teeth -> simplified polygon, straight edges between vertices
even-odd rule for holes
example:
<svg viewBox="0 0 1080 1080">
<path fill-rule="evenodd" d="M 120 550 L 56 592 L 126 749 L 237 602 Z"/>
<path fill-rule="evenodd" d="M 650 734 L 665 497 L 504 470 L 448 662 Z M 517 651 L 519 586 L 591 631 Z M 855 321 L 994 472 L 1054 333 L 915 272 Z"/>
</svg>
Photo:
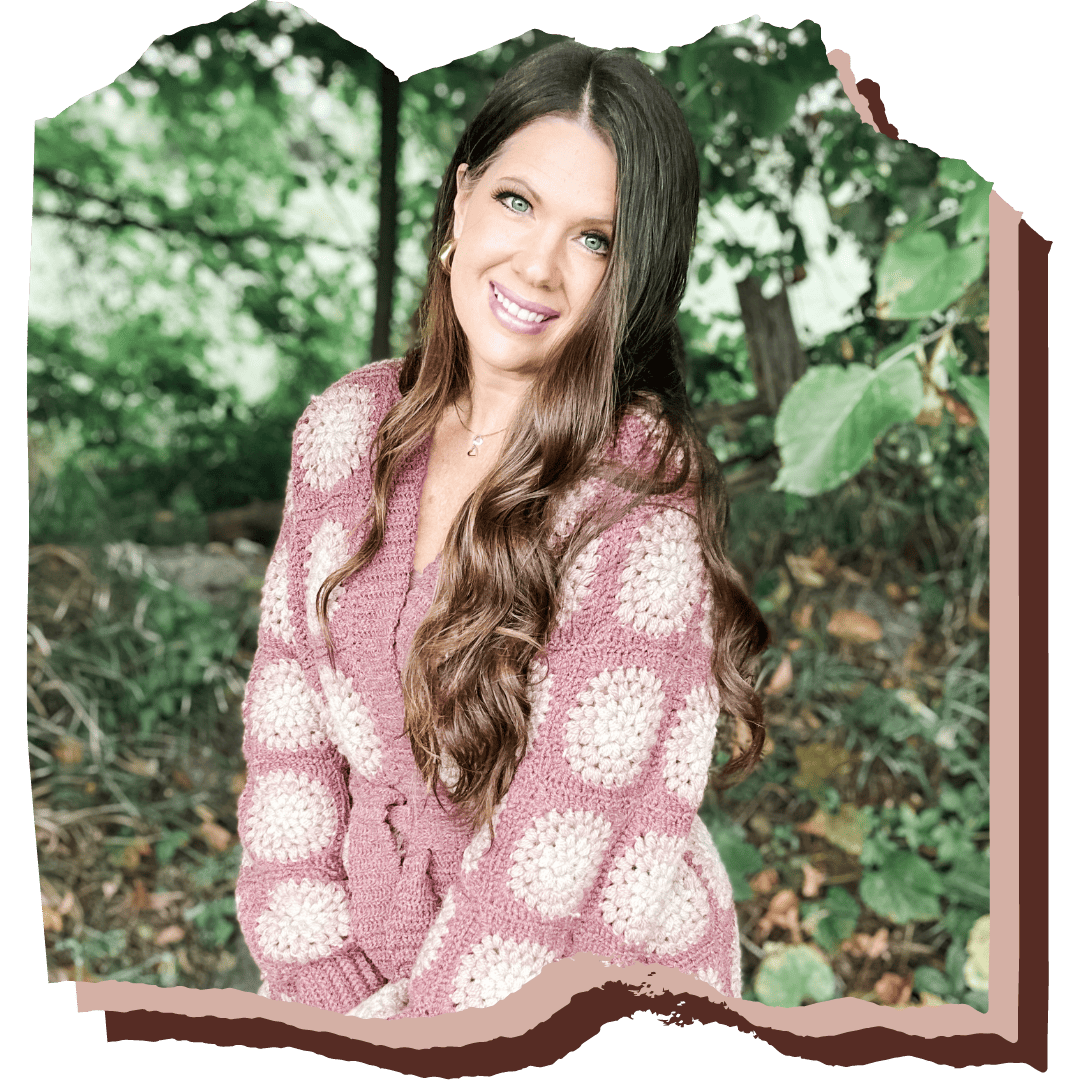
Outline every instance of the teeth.
<svg viewBox="0 0 1080 1080">
<path fill-rule="evenodd" d="M 493 290 L 501 306 L 510 314 L 521 321 L 534 323 L 542 321 L 545 317 L 540 314 L 518 306 L 517 304 L 507 300 L 498 290 L 493 288 Z"/>
</svg>

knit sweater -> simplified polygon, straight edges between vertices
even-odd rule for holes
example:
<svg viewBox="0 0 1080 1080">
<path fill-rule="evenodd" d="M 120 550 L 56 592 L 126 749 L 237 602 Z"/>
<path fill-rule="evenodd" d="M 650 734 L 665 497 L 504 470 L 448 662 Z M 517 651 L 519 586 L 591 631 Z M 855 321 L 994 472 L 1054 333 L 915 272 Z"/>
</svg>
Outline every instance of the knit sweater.
<svg viewBox="0 0 1080 1080">
<path fill-rule="evenodd" d="M 403 465 L 390 497 L 383 544 L 370 564 L 333 591 L 328 608 L 337 668 L 331 666 L 314 607 L 319 586 L 362 542 L 359 525 L 371 493 L 371 448 L 380 420 L 399 397 L 400 361 L 383 361 L 351 373 L 312 401 L 297 424 L 283 523 L 264 584 L 257 651 L 243 706 L 248 777 L 238 811 L 243 858 L 236 891 L 239 923 L 264 979 L 264 995 L 365 1017 L 420 1016 L 494 1004 L 559 959 L 584 951 L 620 964 L 649 962 L 688 971 L 727 996 L 740 996 L 740 950 L 730 882 L 697 811 L 705 789 L 720 705 L 711 670 L 710 600 L 696 527 L 677 494 L 653 500 L 625 515 L 586 547 L 562 582 L 556 625 L 542 659 L 532 665 L 529 746 L 489 830 L 472 831 L 439 787 L 440 800 L 424 789 L 405 732 L 401 669 L 437 586 L 439 561 L 412 575 L 419 502 L 428 464 L 430 437 Z M 593 479 L 564 499 L 554 531 L 564 539 L 608 482 Z M 647 425 L 631 416 L 620 426 L 615 456 L 635 455 L 650 440 Z"/>
</svg>

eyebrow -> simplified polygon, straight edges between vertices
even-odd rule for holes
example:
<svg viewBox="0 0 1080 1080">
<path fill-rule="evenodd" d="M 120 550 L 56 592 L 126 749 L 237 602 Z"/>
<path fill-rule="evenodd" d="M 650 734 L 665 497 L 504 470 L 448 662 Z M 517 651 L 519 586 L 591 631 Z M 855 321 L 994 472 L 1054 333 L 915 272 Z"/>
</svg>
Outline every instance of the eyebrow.
<svg viewBox="0 0 1080 1080">
<path fill-rule="evenodd" d="M 525 189 L 533 202 L 539 205 L 543 205 L 543 200 L 527 181 L 519 177 L 513 176 L 503 176 L 500 182 L 507 182 L 514 183 Z M 585 217 L 580 220 L 583 224 L 613 226 L 613 220 L 609 217 Z"/>
</svg>

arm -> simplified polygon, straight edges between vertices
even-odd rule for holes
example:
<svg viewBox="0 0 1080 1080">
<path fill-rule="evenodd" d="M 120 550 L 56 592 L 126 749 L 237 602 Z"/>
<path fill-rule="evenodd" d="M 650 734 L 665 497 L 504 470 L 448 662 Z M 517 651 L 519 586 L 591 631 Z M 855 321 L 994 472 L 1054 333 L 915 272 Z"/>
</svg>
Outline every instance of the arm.
<svg viewBox="0 0 1080 1080">
<path fill-rule="evenodd" d="M 700 626 L 706 584 L 693 521 L 669 505 L 640 507 L 589 545 L 566 580 L 570 598 L 547 650 L 547 674 L 533 695 L 533 739 L 495 821 L 494 841 L 481 829 L 412 969 L 405 1017 L 493 1004 L 538 974 L 545 964 L 583 950 L 621 962 L 650 961 L 699 970 L 715 949 L 723 889 L 701 851 L 695 822 L 711 759 L 719 703 Z"/>
<path fill-rule="evenodd" d="M 239 801 L 238 818 L 243 857 L 236 889 L 238 919 L 252 955 L 264 976 L 266 995 L 341 1012 L 351 1009 L 385 982 L 350 934 L 348 881 L 342 863 L 341 848 L 348 821 L 349 803 L 344 759 L 327 737 L 317 674 L 309 641 L 302 570 L 305 553 L 296 535 L 293 483 L 302 472 L 295 447 L 282 527 L 264 584 L 258 646 L 243 704 L 245 730 L 243 747 L 248 767 L 247 783 Z"/>
</svg>

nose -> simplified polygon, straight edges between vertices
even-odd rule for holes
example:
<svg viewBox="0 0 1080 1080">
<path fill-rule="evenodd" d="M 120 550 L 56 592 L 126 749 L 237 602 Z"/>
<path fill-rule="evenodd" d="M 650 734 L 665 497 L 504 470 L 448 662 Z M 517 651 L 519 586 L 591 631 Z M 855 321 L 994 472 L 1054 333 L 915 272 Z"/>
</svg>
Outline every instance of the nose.
<svg viewBox="0 0 1080 1080">
<path fill-rule="evenodd" d="M 559 238 L 553 230 L 534 229 L 523 242 L 513 261 L 513 268 L 523 281 L 535 288 L 549 290 L 557 287 L 561 279 L 561 248 Z"/>
</svg>

